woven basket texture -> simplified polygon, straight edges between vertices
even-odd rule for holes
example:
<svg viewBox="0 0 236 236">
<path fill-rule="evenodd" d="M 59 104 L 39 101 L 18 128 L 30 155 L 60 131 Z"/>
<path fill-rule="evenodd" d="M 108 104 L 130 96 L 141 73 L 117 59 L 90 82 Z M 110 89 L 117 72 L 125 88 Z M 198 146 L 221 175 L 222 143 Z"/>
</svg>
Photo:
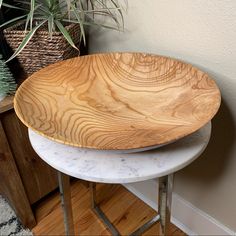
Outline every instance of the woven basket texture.
<svg viewBox="0 0 236 236">
<path fill-rule="evenodd" d="M 48 65 L 56 62 L 62 60 L 68 59 L 79 55 L 79 51 L 70 46 L 64 37 L 60 32 L 53 32 L 52 39 L 49 35 L 48 31 L 38 30 L 23 50 L 17 57 L 20 63 L 27 75 L 30 75 L 36 71 Z M 4 30 L 4 35 L 11 48 L 15 51 L 18 47 L 24 38 L 27 33 L 25 33 L 23 24 L 17 26 L 8 28 Z M 78 47 L 80 43 L 80 28 L 78 24 L 71 24 L 66 27 L 72 38 L 74 43 Z"/>
</svg>

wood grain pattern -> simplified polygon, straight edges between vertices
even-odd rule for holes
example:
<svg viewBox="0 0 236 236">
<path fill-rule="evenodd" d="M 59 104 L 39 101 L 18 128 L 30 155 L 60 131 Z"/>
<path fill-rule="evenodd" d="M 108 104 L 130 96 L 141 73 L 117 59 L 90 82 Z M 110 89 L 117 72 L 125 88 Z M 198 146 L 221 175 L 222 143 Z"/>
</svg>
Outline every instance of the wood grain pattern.
<svg viewBox="0 0 236 236">
<path fill-rule="evenodd" d="M 32 228 L 36 224 L 34 216 L 28 199 L 22 182 L 19 174 L 10 148 L 0 119 L 0 194 L 4 196 L 9 202 L 12 207 L 22 223 L 24 225 Z"/>
<path fill-rule="evenodd" d="M 147 205 L 123 187 L 119 185 L 98 184 L 97 193 L 99 205 L 112 222 L 119 230 L 122 235 L 127 235 L 129 234 L 153 217 L 156 213 Z M 74 181 L 71 186 L 72 204 L 74 219 L 74 227 L 76 235 L 111 235 L 111 234 L 101 221 L 91 209 L 91 202 L 89 190 L 79 181 Z M 63 216 L 60 204 L 59 192 L 55 194 L 51 195 L 46 199 L 38 204 L 35 209 L 35 213 L 38 224 L 33 229 L 34 236 L 41 235 L 64 235 Z M 148 236 L 153 235 L 158 235 L 159 229 L 159 224 L 156 224 L 143 234 Z M 186 236 L 183 232 L 175 226 L 171 224 L 171 235 Z"/>
<path fill-rule="evenodd" d="M 25 125 L 45 136 L 63 143 L 81 147 L 119 150 L 140 148 L 164 144 L 185 136 L 199 129 L 215 116 L 220 104 L 220 93 L 215 83 L 207 74 L 188 64 L 170 58 L 147 54 L 137 53 L 108 53 L 79 57 L 54 64 L 35 73 L 22 84 L 16 93 L 14 106 L 17 114 Z"/>
<path fill-rule="evenodd" d="M 28 139 L 28 134 L 27 129 L 17 117 L 13 109 L 13 96 L 11 99 L 11 108 L 8 106 L 10 110 L 0 113 L 0 194 L 7 198 L 22 223 L 26 227 L 31 228 L 36 224 L 34 215 L 31 209 L 31 205 L 53 190 L 58 186 L 56 171 L 40 159 L 34 151 Z"/>
<path fill-rule="evenodd" d="M 29 140 L 28 135 L 28 130 L 16 116 L 13 110 L 1 115 L 1 121 L 12 153 L 19 173 L 29 200 L 31 205 L 53 190 L 58 186 L 57 175 L 56 171 L 42 160 L 35 152 L 32 147 Z"/>
<path fill-rule="evenodd" d="M 5 112 L 6 111 L 11 110 L 9 109 L 13 109 L 13 102 L 14 96 L 12 95 L 10 96 L 8 96 L 3 99 L 0 103 L 0 114 Z"/>
</svg>

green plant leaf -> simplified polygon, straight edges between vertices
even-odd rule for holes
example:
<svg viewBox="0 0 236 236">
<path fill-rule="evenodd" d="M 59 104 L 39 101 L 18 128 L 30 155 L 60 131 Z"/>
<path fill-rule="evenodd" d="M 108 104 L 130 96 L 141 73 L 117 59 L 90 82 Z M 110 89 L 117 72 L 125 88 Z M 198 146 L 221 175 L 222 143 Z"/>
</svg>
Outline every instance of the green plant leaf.
<svg viewBox="0 0 236 236">
<path fill-rule="evenodd" d="M 33 26 L 33 18 L 35 7 L 35 0 L 31 0 L 31 4 L 30 15 L 30 30 L 32 30 Z"/>
<path fill-rule="evenodd" d="M 94 13 L 95 9 L 93 1 L 89 0 L 87 0 L 87 9 L 89 9 L 89 3 L 90 3 L 93 13 L 92 17 L 94 20 L 94 16 L 95 14 Z"/>
<path fill-rule="evenodd" d="M 48 21 L 48 29 L 50 38 L 52 39 L 52 35 L 54 27 L 54 21 L 53 16 L 49 16 Z"/>
<path fill-rule="evenodd" d="M 119 8 L 118 4 L 113 0 L 110 1 L 113 3 L 113 4 L 117 9 L 121 17 L 122 27 L 123 30 L 124 28 L 124 19 L 123 14 L 121 8 Z"/>
<path fill-rule="evenodd" d="M 101 27 L 113 30 L 120 31 L 120 30 L 113 26 L 108 25 L 99 23 L 96 23 L 91 21 L 89 22 L 87 21 L 82 23 L 84 24 L 82 25 L 91 26 Z M 74 23 L 76 24 L 77 22 L 78 24 L 77 20 L 72 20 L 66 19 L 61 21 L 65 22 Z"/>
<path fill-rule="evenodd" d="M 102 6 L 101 10 L 102 8 L 103 12 L 107 12 L 106 11 L 110 14 L 107 15 L 114 20 L 114 21 L 117 25 L 118 28 L 119 26 L 119 22 L 117 18 L 111 11 L 109 7 L 106 7 L 106 4 L 102 1 L 104 0 L 96 0 L 96 2 L 97 2 Z"/>
<path fill-rule="evenodd" d="M 79 50 L 74 43 L 69 33 L 63 25 L 57 20 L 55 20 L 55 23 L 58 28 L 68 42 L 72 47 L 78 50 Z"/>
<path fill-rule="evenodd" d="M 51 0 L 43 0 L 45 4 L 46 4 L 48 8 L 50 8 L 50 4 L 51 6 L 50 1 Z"/>
<path fill-rule="evenodd" d="M 1 8 L 3 1 L 4 0 L 0 0 L 0 8 Z"/>
<path fill-rule="evenodd" d="M 68 16 L 70 20 L 71 15 L 70 17 L 70 15 L 71 1 L 72 0 L 66 0 L 67 8 Z"/>
<path fill-rule="evenodd" d="M 2 6 L 9 8 L 21 10 L 26 10 L 23 8 L 19 7 L 8 4 L 2 2 Z"/>
<path fill-rule="evenodd" d="M 27 31 L 28 26 L 30 19 L 30 14 L 27 14 L 27 16 L 25 24 L 25 34 Z M 30 30 L 31 30 L 31 29 L 30 28 Z"/>
<path fill-rule="evenodd" d="M 84 27 L 84 23 L 83 25 L 84 21 L 83 23 L 82 20 L 81 20 L 76 8 L 74 7 L 76 6 L 72 6 L 72 8 L 76 18 L 77 19 L 80 26 L 81 34 L 82 37 L 84 42 L 84 45 L 86 45 L 86 39 Z"/>
<path fill-rule="evenodd" d="M 35 19 L 34 15 L 34 11 L 37 10 L 40 6 L 41 8 L 41 5 L 37 5 L 35 8 L 35 3 L 34 3 L 30 5 L 32 6 L 31 7 L 30 11 L 27 16 L 25 26 L 25 32 L 27 31 L 28 25 L 30 21 L 30 30 L 32 30 L 33 26 L 33 19 Z"/>
<path fill-rule="evenodd" d="M 38 29 L 47 21 L 45 20 L 39 24 L 30 31 L 25 37 L 19 46 L 14 53 L 6 62 L 6 63 L 13 59 L 14 58 L 22 51 L 33 36 Z"/>
<path fill-rule="evenodd" d="M 16 21 L 19 22 L 19 20 L 20 20 L 26 17 L 28 15 L 22 15 L 24 16 L 20 16 L 12 19 L 0 25 L 0 28 L 4 28 L 3 27 L 8 25 Z"/>
</svg>

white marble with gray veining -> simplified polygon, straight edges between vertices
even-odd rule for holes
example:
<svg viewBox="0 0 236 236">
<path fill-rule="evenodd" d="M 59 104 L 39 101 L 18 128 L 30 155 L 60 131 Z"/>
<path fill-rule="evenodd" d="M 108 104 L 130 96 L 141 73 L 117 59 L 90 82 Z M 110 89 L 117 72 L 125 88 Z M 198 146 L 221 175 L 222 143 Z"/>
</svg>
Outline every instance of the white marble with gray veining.
<svg viewBox="0 0 236 236">
<path fill-rule="evenodd" d="M 29 135 L 32 146 L 37 153 L 43 160 L 54 168 L 64 173 L 77 178 L 91 181 L 107 183 L 131 183 L 151 179 L 169 174 L 170 173 L 178 171 L 189 164 L 198 157 L 203 152 L 207 145 L 211 134 L 211 123 L 208 124 L 196 132 L 171 144 L 152 150 L 143 152 L 126 154 L 122 153 L 114 153 L 110 151 L 101 151 L 74 147 L 58 143 L 42 136 L 29 129 Z"/>
</svg>

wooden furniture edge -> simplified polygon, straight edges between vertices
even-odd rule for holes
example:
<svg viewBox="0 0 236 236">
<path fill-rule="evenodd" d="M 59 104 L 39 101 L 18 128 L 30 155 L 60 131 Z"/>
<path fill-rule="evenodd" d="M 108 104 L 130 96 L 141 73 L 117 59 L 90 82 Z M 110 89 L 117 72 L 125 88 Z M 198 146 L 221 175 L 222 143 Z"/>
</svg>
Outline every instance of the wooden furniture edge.
<svg viewBox="0 0 236 236">
<path fill-rule="evenodd" d="M 13 109 L 13 105 L 14 95 L 10 95 L 12 96 L 8 96 L 3 99 L 0 103 L 0 114 L 12 109 Z"/>
<path fill-rule="evenodd" d="M 0 185 L 0 192 L 9 202 L 15 211 L 20 220 L 22 224 L 30 228 L 36 225 L 36 221 L 29 202 L 22 182 L 17 169 L 15 162 L 6 137 L 3 129 L 1 121 L 0 122 L 0 162 L 1 166 L 0 175 L 1 184 Z M 9 179 L 9 172 L 14 177 Z"/>
</svg>

